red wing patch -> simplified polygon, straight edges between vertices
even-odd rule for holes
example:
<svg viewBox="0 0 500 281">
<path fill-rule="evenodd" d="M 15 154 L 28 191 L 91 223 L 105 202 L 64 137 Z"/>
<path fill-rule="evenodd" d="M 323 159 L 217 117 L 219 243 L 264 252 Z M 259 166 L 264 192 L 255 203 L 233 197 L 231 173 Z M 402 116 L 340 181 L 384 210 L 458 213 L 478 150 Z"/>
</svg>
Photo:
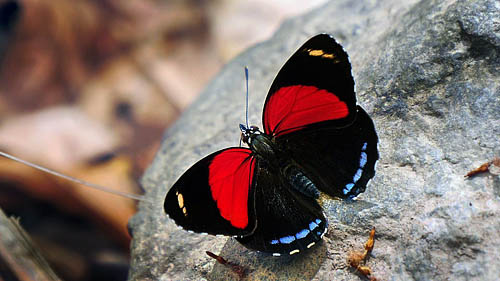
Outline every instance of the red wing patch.
<svg viewBox="0 0 500 281">
<path fill-rule="evenodd" d="M 347 116 L 349 111 L 346 103 L 342 101 L 334 94 L 322 89 L 311 86 L 296 85 L 281 88 L 271 96 L 267 102 L 264 112 L 264 120 L 265 132 L 270 135 L 277 136 L 295 131 L 300 129 L 307 125 L 323 121 L 339 119 Z"/>
<path fill-rule="evenodd" d="M 224 151 L 214 157 L 209 166 L 209 184 L 213 198 L 216 202 L 220 213 L 223 218 L 230 221 L 231 225 L 237 228 L 244 229 L 248 224 L 248 195 L 251 187 L 255 164 L 254 159 L 251 154 L 251 150 L 243 148 L 233 148 Z"/>
</svg>

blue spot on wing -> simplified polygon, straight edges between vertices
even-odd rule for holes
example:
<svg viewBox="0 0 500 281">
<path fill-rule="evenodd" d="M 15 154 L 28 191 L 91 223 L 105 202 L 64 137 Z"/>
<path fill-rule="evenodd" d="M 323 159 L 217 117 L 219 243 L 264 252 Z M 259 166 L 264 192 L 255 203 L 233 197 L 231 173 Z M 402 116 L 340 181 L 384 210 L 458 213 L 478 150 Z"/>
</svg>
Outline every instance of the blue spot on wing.
<svg viewBox="0 0 500 281">
<path fill-rule="evenodd" d="M 310 232 L 309 230 L 305 229 L 304 229 L 300 231 L 295 235 L 297 239 L 300 239 L 306 237 Z"/>
<path fill-rule="evenodd" d="M 367 161 L 367 153 L 365 152 L 367 147 L 367 142 L 365 142 L 362 147 L 362 152 L 360 153 L 359 166 L 358 170 L 357 170 L 355 175 L 353 177 L 353 182 L 345 185 L 343 192 L 344 194 L 348 194 L 352 189 L 357 181 L 361 178 L 364 166 L 366 165 Z M 353 195 L 349 196 L 352 197 L 352 196 Z"/>
<path fill-rule="evenodd" d="M 367 162 L 367 156 L 366 152 L 361 152 L 359 164 L 361 168 L 363 168 Z"/>
<path fill-rule="evenodd" d="M 314 222 L 312 222 L 309 224 L 309 228 L 311 231 L 314 230 L 317 226 L 318 228 L 318 224 Z"/>
<path fill-rule="evenodd" d="M 348 183 L 350 184 L 347 184 L 343 190 L 344 195 L 345 194 L 349 193 L 354 185 L 353 183 Z"/>
<path fill-rule="evenodd" d="M 312 231 L 317 228 L 322 221 L 320 219 L 316 219 L 315 221 L 309 223 L 309 229 L 311 230 L 305 229 L 303 229 L 298 232 L 293 236 L 292 235 L 279 238 L 280 239 L 274 239 L 270 241 L 270 244 L 275 245 L 280 243 L 283 244 L 289 244 L 296 240 L 296 239 L 300 239 L 304 238 Z"/>
<path fill-rule="evenodd" d="M 362 174 L 362 169 L 358 169 L 356 173 L 353 178 L 353 182 L 356 183 L 360 178 Z"/>
<path fill-rule="evenodd" d="M 284 236 L 286 237 L 279 238 L 279 241 L 284 244 L 288 244 L 292 243 L 295 239 L 295 237 L 293 236 Z"/>
</svg>

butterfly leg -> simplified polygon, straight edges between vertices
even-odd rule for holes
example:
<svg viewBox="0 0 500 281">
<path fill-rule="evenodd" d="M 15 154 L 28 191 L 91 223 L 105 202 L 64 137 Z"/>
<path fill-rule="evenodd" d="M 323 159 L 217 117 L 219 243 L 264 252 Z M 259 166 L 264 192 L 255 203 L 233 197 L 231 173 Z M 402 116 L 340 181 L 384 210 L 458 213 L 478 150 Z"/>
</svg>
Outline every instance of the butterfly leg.
<svg viewBox="0 0 500 281">
<path fill-rule="evenodd" d="M 374 281 L 378 280 L 372 275 L 371 269 L 367 266 L 360 265 L 362 264 L 360 263 L 364 262 L 368 255 L 372 250 L 374 246 L 375 227 L 371 229 L 370 235 L 367 241 L 364 246 L 365 250 L 363 253 L 355 251 L 350 253 L 348 259 L 348 264 L 352 267 L 353 267 L 359 272 L 363 275 L 370 279 L 370 281 Z"/>
</svg>

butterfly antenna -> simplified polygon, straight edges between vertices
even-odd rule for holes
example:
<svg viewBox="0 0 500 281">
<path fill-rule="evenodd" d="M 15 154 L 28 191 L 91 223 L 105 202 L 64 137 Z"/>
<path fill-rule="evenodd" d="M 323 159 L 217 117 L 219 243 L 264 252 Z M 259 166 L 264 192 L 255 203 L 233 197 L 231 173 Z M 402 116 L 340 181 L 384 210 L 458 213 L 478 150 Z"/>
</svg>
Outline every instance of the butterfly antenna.
<svg viewBox="0 0 500 281">
<path fill-rule="evenodd" d="M 249 88 L 248 84 L 249 79 L 248 68 L 249 67 L 245 66 L 245 70 L 246 88 L 246 127 L 249 128 L 248 119 L 248 104 Z"/>
<path fill-rule="evenodd" d="M 0 151 L 0 156 L 2 156 L 9 159 L 39 170 L 64 179 L 75 182 L 82 185 L 102 191 L 106 192 L 127 198 L 135 200 L 148 202 L 153 203 L 141 195 L 124 192 L 116 190 L 106 187 L 87 182 L 70 176 L 65 175 L 56 171 L 43 167 L 25 160 L 16 157 L 4 152 Z"/>
</svg>

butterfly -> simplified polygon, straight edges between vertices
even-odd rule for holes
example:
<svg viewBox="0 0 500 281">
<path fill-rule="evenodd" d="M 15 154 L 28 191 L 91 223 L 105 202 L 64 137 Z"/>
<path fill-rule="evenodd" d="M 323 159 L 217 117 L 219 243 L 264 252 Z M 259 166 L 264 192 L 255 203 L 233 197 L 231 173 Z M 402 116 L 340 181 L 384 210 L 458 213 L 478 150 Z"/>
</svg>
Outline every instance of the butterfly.
<svg viewBox="0 0 500 281">
<path fill-rule="evenodd" d="M 279 256 L 285 254 L 292 255 L 312 247 L 321 240 L 327 229 L 327 220 L 318 202 L 321 192 L 335 198 L 351 199 L 364 192 L 368 181 L 375 175 L 375 165 L 378 158 L 378 139 L 374 125 L 368 114 L 357 104 L 350 62 L 347 54 L 334 38 L 326 34 L 320 34 L 311 38 L 294 53 L 281 69 L 272 84 L 264 104 L 263 117 L 263 131 L 255 126 L 240 125 L 241 139 L 248 147 L 230 147 L 213 153 L 200 160 L 187 170 L 168 191 L 164 204 L 165 213 L 184 229 L 200 233 L 232 236 L 247 248 Z"/>
</svg>

